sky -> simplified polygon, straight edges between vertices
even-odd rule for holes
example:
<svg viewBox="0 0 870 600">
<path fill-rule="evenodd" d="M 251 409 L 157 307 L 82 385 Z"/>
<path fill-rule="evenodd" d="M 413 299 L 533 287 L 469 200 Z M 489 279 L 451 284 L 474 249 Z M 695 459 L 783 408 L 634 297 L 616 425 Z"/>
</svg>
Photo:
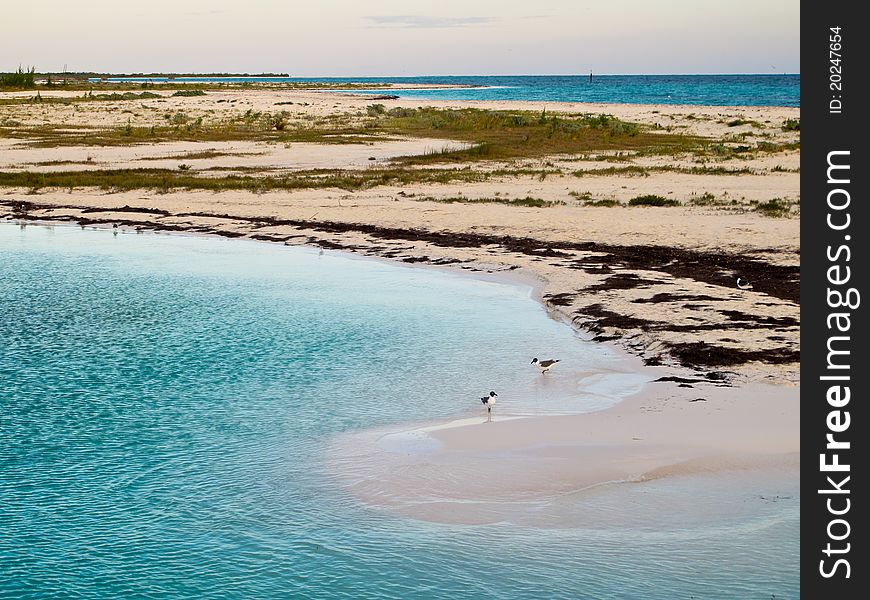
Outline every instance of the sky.
<svg viewBox="0 0 870 600">
<path fill-rule="evenodd" d="M 38 71 L 77 71 L 122 72 L 278 72 L 298 76 L 365 76 L 567 74 L 595 72 L 602 74 L 722 73 L 799 73 L 799 0 L 443 0 L 424 2 L 409 0 L 312 0 L 302 1 L 248 0 L 28 0 L 0 0 L 0 19 L 5 25 L 0 41 L 0 71 L 34 64 Z"/>
</svg>

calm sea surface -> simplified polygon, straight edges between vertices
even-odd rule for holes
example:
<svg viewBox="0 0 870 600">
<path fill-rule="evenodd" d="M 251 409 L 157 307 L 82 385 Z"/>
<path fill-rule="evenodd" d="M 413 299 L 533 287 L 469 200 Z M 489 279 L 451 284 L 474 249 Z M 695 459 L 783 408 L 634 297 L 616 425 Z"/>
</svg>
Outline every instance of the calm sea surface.
<svg viewBox="0 0 870 600">
<path fill-rule="evenodd" d="M 590 84 L 587 74 L 574 76 L 455 76 L 344 78 L 177 78 L 189 82 L 241 82 L 245 81 L 288 82 L 367 83 L 421 84 L 456 84 L 474 87 L 469 88 L 424 90 L 418 89 L 392 90 L 348 90 L 357 93 L 388 93 L 410 98 L 423 98 L 457 100 L 507 100 L 646 104 L 672 104 L 742 106 L 800 106 L 800 74 L 740 75 L 596 75 Z M 109 81 L 166 81 L 166 78 L 114 78 Z"/>
<path fill-rule="evenodd" d="M 492 388 L 501 393 L 498 411 L 531 414 L 576 412 L 605 405 L 643 382 L 620 355 L 602 345 L 584 342 L 529 298 L 530 290 L 443 272 L 245 241 L 30 226 L 0 223 L 0 598 L 523 598 L 762 599 L 799 597 L 797 476 L 733 480 L 719 475 L 707 482 L 673 480 L 632 487 L 617 498 L 605 491 L 581 500 L 561 499 L 567 511 L 598 511 L 601 526 L 532 528 L 504 523 L 482 526 L 448 526 L 412 520 L 364 506 L 348 494 L 327 467 L 329 442 L 346 431 L 405 422 L 484 414 L 477 399 Z M 562 357 L 565 368 L 547 383 L 527 364 L 533 355 Z"/>
</svg>

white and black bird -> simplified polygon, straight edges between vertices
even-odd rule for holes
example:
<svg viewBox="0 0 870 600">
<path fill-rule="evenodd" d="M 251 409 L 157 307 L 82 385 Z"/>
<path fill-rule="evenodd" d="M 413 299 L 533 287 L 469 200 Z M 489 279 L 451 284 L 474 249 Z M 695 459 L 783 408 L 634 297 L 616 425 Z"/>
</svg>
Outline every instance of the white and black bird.
<svg viewBox="0 0 870 600">
<path fill-rule="evenodd" d="M 737 277 L 737 287 L 742 290 L 749 290 L 753 289 L 753 285 L 747 280 L 741 277 Z"/>
<path fill-rule="evenodd" d="M 540 361 L 536 356 L 531 362 L 532 365 L 537 365 L 541 370 L 542 374 L 547 372 L 557 363 L 561 361 L 558 359 L 548 360 L 544 360 Z"/>
<path fill-rule="evenodd" d="M 488 417 L 487 422 L 491 421 L 491 412 L 492 408 L 496 403 L 496 398 L 498 395 L 494 391 L 490 391 L 489 395 L 481 398 L 480 399 L 482 403 L 487 409 Z"/>
</svg>

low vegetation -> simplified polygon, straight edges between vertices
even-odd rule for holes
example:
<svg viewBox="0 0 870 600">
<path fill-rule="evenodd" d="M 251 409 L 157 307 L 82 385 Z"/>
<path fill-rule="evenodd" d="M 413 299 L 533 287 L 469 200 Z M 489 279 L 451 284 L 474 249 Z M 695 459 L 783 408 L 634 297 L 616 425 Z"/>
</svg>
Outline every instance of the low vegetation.
<svg viewBox="0 0 870 600">
<path fill-rule="evenodd" d="M 735 127 L 745 125 L 749 125 L 755 128 L 765 128 L 762 124 L 756 121 L 752 120 L 748 120 L 741 118 L 737 118 L 726 123 L 728 127 Z"/>
<path fill-rule="evenodd" d="M 628 201 L 629 206 L 642 206 L 665 207 L 679 206 L 681 202 L 658 195 L 647 194 L 647 195 L 636 196 Z"/>
<path fill-rule="evenodd" d="M 584 206 L 603 207 L 610 207 L 623 206 L 618 200 L 612 199 L 603 199 L 593 200 L 592 199 L 584 201 Z"/>
<path fill-rule="evenodd" d="M 256 192 L 313 188 L 337 188 L 351 191 L 383 185 L 398 185 L 440 183 L 473 182 L 485 180 L 486 175 L 469 169 L 374 169 L 347 171 L 326 169 L 303 171 L 277 177 L 252 176 L 248 175 L 198 176 L 188 169 L 130 169 L 40 172 L 0 172 L 0 187 L 16 187 L 36 191 L 43 188 L 56 188 L 72 190 L 76 188 L 93 187 L 111 191 L 120 191 L 138 189 L 152 189 L 164 192 L 181 189 L 220 191 L 231 190 L 246 190 Z"/>
<path fill-rule="evenodd" d="M 35 68 L 32 67 L 26 70 L 19 66 L 18 71 L 7 73 L 0 73 L 0 88 L 23 89 L 31 89 L 36 87 L 35 78 Z"/>
<path fill-rule="evenodd" d="M 539 157 L 558 154 L 572 154 L 594 151 L 621 151 L 674 152 L 696 147 L 702 142 L 701 137 L 656 133 L 635 123 L 626 122 L 606 114 L 583 114 L 575 115 L 538 113 L 529 111 L 510 111 L 477 109 L 397 108 L 386 110 L 379 105 L 370 105 L 366 113 L 374 117 L 366 127 L 389 134 L 418 137 L 439 137 L 469 143 L 471 147 L 397 159 L 406 164 L 473 161 L 484 159 L 508 159 L 520 157 Z"/>
<path fill-rule="evenodd" d="M 86 102 L 109 101 L 120 101 L 143 100 L 163 97 L 159 94 L 147 91 L 139 93 L 131 92 L 94 94 L 91 90 L 80 96 L 42 96 L 38 90 L 35 95 L 25 98 L 12 98 L 0 99 L 0 105 L 31 104 L 59 104 L 66 105 Z"/>
<path fill-rule="evenodd" d="M 789 216 L 791 209 L 790 204 L 782 199 L 777 198 L 755 204 L 754 210 L 765 216 L 770 217 L 777 218 Z"/>
</svg>

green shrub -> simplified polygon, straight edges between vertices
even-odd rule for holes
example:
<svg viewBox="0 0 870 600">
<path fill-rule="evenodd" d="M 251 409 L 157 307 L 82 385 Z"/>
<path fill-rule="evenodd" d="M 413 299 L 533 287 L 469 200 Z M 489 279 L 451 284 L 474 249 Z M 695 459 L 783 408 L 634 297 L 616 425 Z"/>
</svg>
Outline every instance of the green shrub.
<svg viewBox="0 0 870 600">
<path fill-rule="evenodd" d="M 613 199 L 601 199 L 597 200 L 587 200 L 584 202 L 584 206 L 605 207 L 613 207 L 622 205 L 619 201 Z"/>
<path fill-rule="evenodd" d="M 0 74 L 0 86 L 5 87 L 9 87 L 25 89 L 35 88 L 35 83 L 34 79 L 35 71 L 34 67 L 25 70 L 20 67 L 16 71 L 11 73 L 4 73 Z"/>
<path fill-rule="evenodd" d="M 664 207 L 677 206 L 680 204 L 678 201 L 657 195 L 643 195 L 632 198 L 629 202 L 629 206 L 649 206 Z"/>
<path fill-rule="evenodd" d="M 760 202 L 755 206 L 754 210 L 768 217 L 772 217 L 774 218 L 787 216 L 790 212 L 790 207 L 788 203 L 781 199 L 776 198 L 765 202 Z"/>
<path fill-rule="evenodd" d="M 205 90 L 197 89 L 191 89 L 189 90 L 178 90 L 171 95 L 174 97 L 187 97 L 202 96 L 206 94 Z"/>
</svg>

